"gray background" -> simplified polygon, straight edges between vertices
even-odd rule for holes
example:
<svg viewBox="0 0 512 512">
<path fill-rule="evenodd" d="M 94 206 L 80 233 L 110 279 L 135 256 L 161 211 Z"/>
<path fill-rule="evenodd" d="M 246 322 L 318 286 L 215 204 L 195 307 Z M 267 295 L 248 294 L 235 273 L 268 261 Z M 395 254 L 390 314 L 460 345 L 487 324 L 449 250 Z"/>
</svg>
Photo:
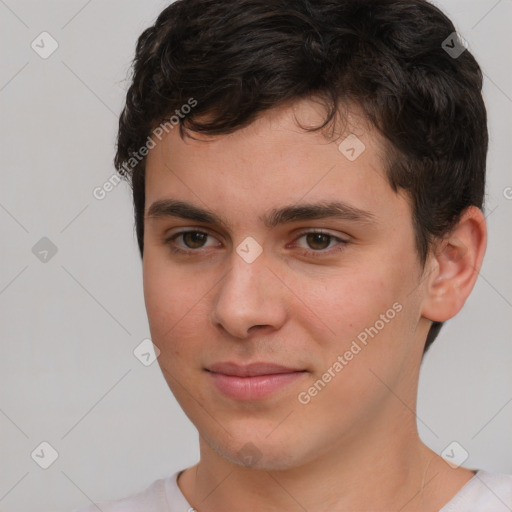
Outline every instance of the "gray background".
<svg viewBox="0 0 512 512">
<path fill-rule="evenodd" d="M 138 34 L 152 22 L 167 1 L 75 0 L 70 1 L 0 0 L 0 29 L 2 64 L 0 73 L 1 175 L 0 200 L 1 245 L 0 264 L 0 510 L 7 512 L 67 511 L 90 502 L 123 497 L 198 460 L 197 433 L 171 395 L 156 363 L 146 367 L 134 357 L 133 350 L 149 333 L 142 295 L 141 264 L 134 237 L 130 190 L 124 182 L 98 201 L 92 193 L 114 173 L 112 162 L 118 115 L 123 104 L 127 73 Z M 510 342 L 512 303 L 511 245 L 512 200 L 505 197 L 512 186 L 511 161 L 512 74 L 510 61 L 512 1 L 444 1 L 437 3 L 451 16 L 485 71 L 485 95 L 489 114 L 490 144 L 487 207 L 489 242 L 485 263 L 475 289 L 462 313 L 448 323 L 425 360 L 421 378 L 418 415 L 420 434 L 427 444 L 439 453 L 455 439 L 470 453 L 465 466 L 512 473 L 512 346 Z M 30 47 L 43 30 L 49 32 L 60 46 L 45 60 Z M 30 455 L 45 440 L 60 454 L 48 469 L 42 469 Z M 44 236 L 59 249 L 43 263 L 31 250 Z M 51 456 L 44 446 L 38 461 Z"/>
</svg>

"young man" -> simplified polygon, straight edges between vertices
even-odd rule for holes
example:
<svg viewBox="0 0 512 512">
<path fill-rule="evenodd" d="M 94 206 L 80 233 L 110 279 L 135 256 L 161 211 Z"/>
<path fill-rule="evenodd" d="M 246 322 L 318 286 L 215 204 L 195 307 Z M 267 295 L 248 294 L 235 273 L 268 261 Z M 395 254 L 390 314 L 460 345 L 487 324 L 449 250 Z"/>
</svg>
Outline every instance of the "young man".
<svg viewBox="0 0 512 512">
<path fill-rule="evenodd" d="M 144 292 L 153 343 L 159 348 L 159 365 L 176 399 L 200 433 L 200 462 L 124 500 L 99 504 L 101 511 L 167 512 L 276 511 L 504 511 L 512 508 L 512 477 L 464 468 L 447 462 L 420 441 L 416 425 L 416 398 L 421 358 L 445 321 L 459 312 L 474 286 L 486 248 L 486 224 L 482 213 L 487 145 L 486 113 L 481 95 L 482 73 L 470 52 L 462 45 L 451 22 L 437 8 L 422 0 L 179 0 L 168 7 L 138 41 L 133 79 L 120 122 L 116 167 L 132 183 L 138 241 L 143 260 Z"/>
</svg>

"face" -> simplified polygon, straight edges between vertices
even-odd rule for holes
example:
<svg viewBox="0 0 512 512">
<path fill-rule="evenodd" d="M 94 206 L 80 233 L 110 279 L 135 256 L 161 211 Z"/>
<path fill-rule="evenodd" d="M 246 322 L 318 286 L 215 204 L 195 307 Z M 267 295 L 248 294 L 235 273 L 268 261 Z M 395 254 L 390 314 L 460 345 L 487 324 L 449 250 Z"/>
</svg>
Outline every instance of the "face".
<svg viewBox="0 0 512 512">
<path fill-rule="evenodd" d="M 343 133 L 328 139 L 322 132 L 306 132 L 297 125 L 322 122 L 323 113 L 314 103 L 304 101 L 268 112 L 248 127 L 229 135 L 181 140 L 177 128 L 156 144 L 148 156 L 146 170 L 146 208 L 143 267 L 145 299 L 153 343 L 160 349 L 159 364 L 175 397 L 211 450 L 230 462 L 268 469 L 291 468 L 341 449 L 359 438 L 375 436 L 379 425 L 383 435 L 405 425 L 405 408 L 397 396 L 413 405 L 427 321 L 421 316 L 422 270 L 415 247 L 410 204 L 406 197 L 391 190 L 384 173 L 382 140 L 353 114 Z M 342 143 L 350 132 L 358 137 Z"/>
</svg>

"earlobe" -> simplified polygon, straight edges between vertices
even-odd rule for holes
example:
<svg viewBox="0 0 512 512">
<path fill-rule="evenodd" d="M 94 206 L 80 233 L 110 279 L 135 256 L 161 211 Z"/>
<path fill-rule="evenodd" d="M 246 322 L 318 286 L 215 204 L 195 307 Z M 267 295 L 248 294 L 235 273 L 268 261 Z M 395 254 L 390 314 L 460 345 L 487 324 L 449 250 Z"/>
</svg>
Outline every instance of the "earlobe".
<svg viewBox="0 0 512 512">
<path fill-rule="evenodd" d="M 487 243 L 487 235 L 486 222 L 481 210 L 473 206 L 464 211 L 459 221 L 449 234 L 438 242 L 435 250 L 430 257 L 433 269 L 427 277 L 425 297 L 423 302 L 422 315 L 429 320 L 443 322 L 455 316 L 461 309 L 473 288 L 480 270 Z"/>
</svg>

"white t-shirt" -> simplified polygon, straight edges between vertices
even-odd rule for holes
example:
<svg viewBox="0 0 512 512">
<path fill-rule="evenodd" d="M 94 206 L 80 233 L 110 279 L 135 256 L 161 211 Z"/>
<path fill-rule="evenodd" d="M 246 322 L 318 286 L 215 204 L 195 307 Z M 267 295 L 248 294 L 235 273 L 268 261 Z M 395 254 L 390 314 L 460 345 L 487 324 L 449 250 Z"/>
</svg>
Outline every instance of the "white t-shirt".
<svg viewBox="0 0 512 512">
<path fill-rule="evenodd" d="M 512 475 L 493 473 L 480 470 L 464 486 L 439 512 L 510 512 L 512 508 Z M 187 501 L 178 486 L 177 481 L 180 471 L 167 478 L 157 480 L 143 491 L 121 500 L 101 502 L 96 505 L 92 504 L 73 511 L 74 512 L 98 512 L 98 508 L 103 512 L 193 512 L 194 510 Z"/>
</svg>

